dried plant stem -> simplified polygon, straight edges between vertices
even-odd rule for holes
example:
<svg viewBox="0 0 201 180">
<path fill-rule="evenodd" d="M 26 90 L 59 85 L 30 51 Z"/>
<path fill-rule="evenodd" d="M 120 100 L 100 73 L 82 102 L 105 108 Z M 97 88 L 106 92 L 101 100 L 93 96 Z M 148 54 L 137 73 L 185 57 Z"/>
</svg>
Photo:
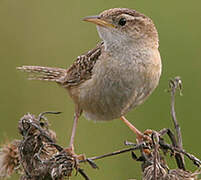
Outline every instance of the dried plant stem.
<svg viewBox="0 0 201 180">
<path fill-rule="evenodd" d="M 179 89 L 181 95 L 182 86 L 182 82 L 180 78 L 181 77 L 176 77 L 172 80 L 170 80 L 169 85 L 171 89 L 171 114 L 172 118 L 176 133 L 177 139 L 177 146 L 179 149 L 183 149 L 183 145 L 182 138 L 181 129 L 179 125 L 176 117 L 175 106 L 175 98 L 176 90 Z M 185 166 L 184 155 L 182 154 L 180 154 L 183 166 L 182 169 L 185 170 Z"/>
<path fill-rule="evenodd" d="M 133 147 L 125 149 L 119 150 L 113 152 L 98 156 L 95 156 L 87 159 L 91 160 L 94 160 L 103 159 L 103 158 L 112 156 L 121 154 L 123 153 L 132 151 L 141 149 L 145 148 L 145 144 L 143 143 L 139 143 L 141 144 L 136 145 Z M 82 160 L 79 162 L 84 162 L 87 160 Z"/>
</svg>

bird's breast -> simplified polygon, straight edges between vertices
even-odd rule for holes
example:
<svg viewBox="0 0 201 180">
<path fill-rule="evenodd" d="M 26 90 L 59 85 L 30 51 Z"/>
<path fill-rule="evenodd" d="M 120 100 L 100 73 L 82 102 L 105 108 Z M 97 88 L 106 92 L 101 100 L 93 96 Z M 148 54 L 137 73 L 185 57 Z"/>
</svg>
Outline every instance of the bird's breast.
<svg viewBox="0 0 201 180">
<path fill-rule="evenodd" d="M 138 61 L 134 59 L 128 59 L 120 60 L 110 56 L 103 54 L 100 60 L 96 64 L 93 70 L 92 78 L 88 80 L 81 85 L 79 89 L 79 102 L 80 108 L 84 110 L 85 115 L 88 119 L 97 120 L 110 120 L 118 118 L 123 115 L 127 113 L 129 110 L 142 103 L 146 98 L 153 90 L 157 86 L 159 79 L 160 75 L 161 67 L 160 63 L 156 63 L 154 58 L 153 63 L 148 62 Z"/>
</svg>

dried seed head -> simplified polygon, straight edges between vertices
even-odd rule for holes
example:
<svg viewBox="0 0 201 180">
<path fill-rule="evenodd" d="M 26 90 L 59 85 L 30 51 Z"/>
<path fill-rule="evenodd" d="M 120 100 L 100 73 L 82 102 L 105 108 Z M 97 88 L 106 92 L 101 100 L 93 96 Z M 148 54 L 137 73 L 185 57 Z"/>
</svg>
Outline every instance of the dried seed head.
<svg viewBox="0 0 201 180">
<path fill-rule="evenodd" d="M 19 146 L 20 141 L 18 140 L 12 140 L 14 141 L 4 144 L 3 146 L 0 150 L 0 177 L 9 177 L 14 171 L 18 169 L 20 164 L 19 159 L 18 144 Z"/>
</svg>

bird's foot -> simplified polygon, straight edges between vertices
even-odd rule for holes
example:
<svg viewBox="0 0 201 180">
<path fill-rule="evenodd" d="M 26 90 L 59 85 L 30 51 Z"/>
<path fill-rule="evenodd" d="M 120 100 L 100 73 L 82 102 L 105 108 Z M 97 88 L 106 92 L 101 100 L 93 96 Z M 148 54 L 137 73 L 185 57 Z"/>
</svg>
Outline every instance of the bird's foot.
<svg viewBox="0 0 201 180">
<path fill-rule="evenodd" d="M 153 134 L 156 133 L 159 135 L 156 131 L 150 129 L 146 129 L 148 130 L 145 130 L 143 134 L 144 134 L 146 140 L 151 144 L 155 143 L 153 141 Z"/>
<path fill-rule="evenodd" d="M 75 169 L 79 169 L 80 168 L 79 164 L 81 163 L 79 162 L 86 162 L 94 169 L 98 169 L 98 167 L 95 163 L 94 161 L 89 158 L 88 157 L 87 159 L 85 154 L 81 154 L 77 155 L 74 150 L 74 146 L 72 145 L 71 147 L 65 148 L 65 151 L 73 157 L 75 162 Z"/>
<path fill-rule="evenodd" d="M 86 158 L 85 154 L 83 154 L 77 155 L 74 150 L 74 146 L 73 145 L 71 146 L 64 149 L 64 150 L 74 158 L 75 162 L 75 168 L 77 169 L 79 167 L 79 163 L 80 161 L 84 161 Z"/>
</svg>

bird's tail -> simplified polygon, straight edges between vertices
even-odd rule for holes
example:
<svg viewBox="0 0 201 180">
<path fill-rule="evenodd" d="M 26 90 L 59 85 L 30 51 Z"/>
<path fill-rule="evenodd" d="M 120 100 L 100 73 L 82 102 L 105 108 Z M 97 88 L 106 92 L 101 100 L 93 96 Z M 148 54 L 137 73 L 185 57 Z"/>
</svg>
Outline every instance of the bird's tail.
<svg viewBox="0 0 201 180">
<path fill-rule="evenodd" d="M 66 75 L 66 70 L 61 68 L 48 67 L 36 66 L 23 66 L 21 67 L 17 67 L 17 69 L 25 72 L 29 73 L 29 75 L 28 79 L 30 80 L 34 80 L 51 81 L 61 83 L 62 81 L 62 79 L 64 79 Z"/>
</svg>

